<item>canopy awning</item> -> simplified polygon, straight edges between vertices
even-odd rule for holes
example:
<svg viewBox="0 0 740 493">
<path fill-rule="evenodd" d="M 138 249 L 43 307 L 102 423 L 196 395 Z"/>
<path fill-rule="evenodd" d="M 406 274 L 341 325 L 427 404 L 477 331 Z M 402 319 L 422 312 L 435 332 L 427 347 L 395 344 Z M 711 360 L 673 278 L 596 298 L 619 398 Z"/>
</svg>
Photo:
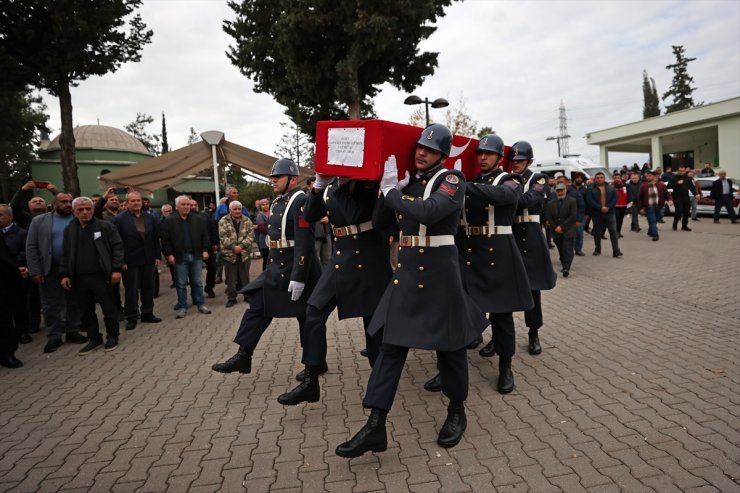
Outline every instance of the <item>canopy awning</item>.
<svg viewBox="0 0 740 493">
<path fill-rule="evenodd" d="M 185 179 L 191 178 L 199 172 L 213 167 L 212 147 L 204 140 L 154 158 L 145 160 L 121 169 L 115 170 L 99 177 L 104 182 L 109 186 L 129 186 L 137 190 L 152 193 L 157 190 L 173 186 Z M 216 146 L 217 157 L 220 164 L 230 164 L 264 177 L 268 177 L 276 158 L 222 139 Z M 307 168 L 299 168 L 302 179 L 313 175 L 314 171 Z"/>
</svg>

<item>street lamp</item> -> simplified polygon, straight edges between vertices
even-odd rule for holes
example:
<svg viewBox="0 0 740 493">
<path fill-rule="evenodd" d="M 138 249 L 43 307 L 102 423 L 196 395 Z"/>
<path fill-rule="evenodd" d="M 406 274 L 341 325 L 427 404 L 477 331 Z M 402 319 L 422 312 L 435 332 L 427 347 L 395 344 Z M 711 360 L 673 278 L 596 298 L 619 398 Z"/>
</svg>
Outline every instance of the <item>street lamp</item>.
<svg viewBox="0 0 740 493">
<path fill-rule="evenodd" d="M 405 99 L 404 104 L 409 105 L 414 105 L 423 103 L 425 104 L 426 126 L 430 125 L 429 124 L 429 104 L 434 108 L 440 108 L 449 106 L 449 102 L 443 98 L 438 98 L 433 101 L 429 101 L 429 99 L 425 97 L 423 100 L 419 97 L 415 95 L 411 95 Z"/>
<path fill-rule="evenodd" d="M 563 135 L 565 136 L 550 137 L 546 138 L 546 141 L 550 141 L 554 140 L 557 142 L 558 152 L 558 157 L 561 157 L 561 148 L 560 144 L 561 140 L 564 140 L 571 137 L 570 135 Z"/>
</svg>

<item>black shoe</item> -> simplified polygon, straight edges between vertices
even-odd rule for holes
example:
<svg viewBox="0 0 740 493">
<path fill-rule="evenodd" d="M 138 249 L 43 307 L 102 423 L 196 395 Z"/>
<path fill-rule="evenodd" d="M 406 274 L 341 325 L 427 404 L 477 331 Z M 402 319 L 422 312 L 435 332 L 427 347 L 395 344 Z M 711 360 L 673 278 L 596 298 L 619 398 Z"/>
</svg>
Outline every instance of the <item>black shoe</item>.
<svg viewBox="0 0 740 493">
<path fill-rule="evenodd" d="M 608 239 L 606 235 L 603 235 L 601 238 L 602 240 L 606 240 Z"/>
<path fill-rule="evenodd" d="M 439 392 L 442 390 L 441 385 L 441 378 L 439 372 L 431 379 L 427 381 L 424 385 L 424 390 L 431 392 Z"/>
<path fill-rule="evenodd" d="M 112 351 L 116 349 L 118 345 L 118 338 L 116 337 L 108 337 L 104 346 L 106 352 L 108 352 Z"/>
<path fill-rule="evenodd" d="M 81 344 L 87 342 L 88 338 L 79 332 L 75 331 L 73 332 L 68 332 L 66 335 L 66 342 L 69 343 Z"/>
<path fill-rule="evenodd" d="M 656 235 L 652 237 L 652 241 L 659 241 L 659 235 Z"/>
<path fill-rule="evenodd" d="M 447 448 L 453 447 L 459 443 L 467 426 L 467 421 L 463 404 L 454 405 L 450 404 L 446 420 L 439 432 L 437 443 L 442 447 Z"/>
<path fill-rule="evenodd" d="M 317 372 L 318 375 L 322 375 L 328 371 L 328 367 L 325 361 L 324 363 L 316 368 Z M 296 380 L 300 382 L 304 381 L 305 377 L 305 369 L 304 369 L 295 376 Z"/>
<path fill-rule="evenodd" d="M 388 412 L 373 408 L 367 422 L 356 435 L 355 435 L 348 441 L 341 444 L 336 448 L 335 452 L 339 457 L 350 458 L 358 457 L 369 451 L 376 452 L 381 452 L 387 450 L 387 437 L 385 423 L 385 418 Z"/>
<path fill-rule="evenodd" d="M 53 339 L 48 341 L 45 346 L 43 350 L 44 353 L 51 353 L 55 351 L 60 347 L 61 347 L 63 343 L 61 339 L 62 338 L 58 339 Z"/>
<path fill-rule="evenodd" d="M 569 275 L 569 270 L 567 269 L 563 269 L 562 272 L 563 277 L 568 277 Z"/>
<path fill-rule="evenodd" d="M 692 229 L 686 226 L 684 226 L 680 229 L 683 231 L 692 231 Z"/>
<path fill-rule="evenodd" d="M 491 341 L 482 348 L 479 352 L 480 355 L 484 357 L 491 357 L 495 355 L 496 354 L 494 341 L 492 338 Z"/>
<path fill-rule="evenodd" d="M 641 230 L 641 228 L 638 228 L 633 231 L 637 232 L 640 232 Z"/>
<path fill-rule="evenodd" d="M 623 253 L 619 250 L 618 250 L 612 254 L 614 258 L 619 258 L 623 256 Z"/>
<path fill-rule="evenodd" d="M 472 350 L 472 349 L 476 349 L 483 341 L 482 335 L 481 337 L 480 334 L 477 338 L 467 345 L 467 349 Z"/>
<path fill-rule="evenodd" d="M 89 341 L 78 353 L 80 355 L 85 355 L 89 353 L 95 349 L 103 344 L 102 338 L 94 338 Z"/>
<path fill-rule="evenodd" d="M 230 373 L 238 371 L 239 373 L 248 374 L 251 372 L 251 356 L 244 350 L 240 349 L 237 353 L 225 362 L 212 365 L 212 370 L 223 373 Z"/>
<path fill-rule="evenodd" d="M 657 220 L 658 223 L 665 224 L 665 221 L 662 219 Z"/>
<path fill-rule="evenodd" d="M 129 320 L 127 321 L 125 326 L 125 330 L 133 330 L 136 328 L 137 324 L 137 320 L 133 319 L 134 320 Z"/>
<path fill-rule="evenodd" d="M 1 366 L 13 369 L 19 368 L 23 366 L 23 363 L 13 355 L 0 357 L 0 366 Z"/>
<path fill-rule="evenodd" d="M 624 237 L 620 232 L 618 235 L 618 238 L 624 238 Z"/>
<path fill-rule="evenodd" d="M 692 221 L 700 221 L 700 219 L 696 218 L 691 218 Z"/>
<path fill-rule="evenodd" d="M 233 306 L 236 305 L 236 300 L 232 299 L 229 299 L 226 304 L 225 306 L 228 308 Z"/>
<path fill-rule="evenodd" d="M 599 256 L 601 254 L 600 250 L 596 250 L 593 252 L 593 256 Z"/>
<path fill-rule="evenodd" d="M 674 231 L 677 231 L 677 225 L 674 224 L 672 227 L 673 232 Z"/>
<path fill-rule="evenodd" d="M 530 335 L 529 337 L 528 350 L 531 355 L 539 355 L 542 351 L 538 335 Z"/>
<path fill-rule="evenodd" d="M 587 255 L 581 250 L 577 250 L 579 251 L 575 251 L 575 255 L 578 256 L 583 256 Z"/>
<path fill-rule="evenodd" d="M 550 249 L 554 249 L 555 247 L 555 245 L 551 243 L 549 245 L 548 243 L 548 248 Z"/>
<path fill-rule="evenodd" d="M 21 332 L 18 340 L 20 344 L 26 344 L 31 343 L 33 339 L 32 339 L 31 335 L 27 332 Z"/>
<path fill-rule="evenodd" d="M 368 359 L 369 355 L 367 348 L 363 348 L 360 352 L 360 355 Z"/>
<path fill-rule="evenodd" d="M 176 288 L 176 286 L 174 282 L 170 284 L 169 288 Z"/>
<path fill-rule="evenodd" d="M 141 322 L 144 323 L 158 323 L 162 322 L 162 319 L 152 314 L 145 314 L 141 316 Z"/>
<path fill-rule="evenodd" d="M 277 400 L 280 404 L 292 406 L 305 402 L 318 402 L 320 398 L 320 386 L 317 372 L 315 368 L 307 366 L 304 371 L 305 379 L 296 387 L 292 390 L 279 396 Z"/>
<path fill-rule="evenodd" d="M 510 360 L 506 362 L 499 361 L 499 375 L 497 385 L 497 391 L 501 394 L 507 394 L 512 392 L 514 388 L 514 379 L 513 374 L 511 368 L 511 362 Z"/>
<path fill-rule="evenodd" d="M 210 290 L 206 290 L 205 293 L 206 293 L 208 298 L 215 298 L 215 293 L 211 288 Z"/>
</svg>

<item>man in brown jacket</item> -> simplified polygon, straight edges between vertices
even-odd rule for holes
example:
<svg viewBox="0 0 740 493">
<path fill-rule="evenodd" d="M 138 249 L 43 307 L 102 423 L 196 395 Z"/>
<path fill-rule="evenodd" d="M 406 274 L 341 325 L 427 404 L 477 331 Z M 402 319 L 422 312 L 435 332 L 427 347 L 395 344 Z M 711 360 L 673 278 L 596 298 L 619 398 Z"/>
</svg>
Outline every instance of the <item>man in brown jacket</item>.
<svg viewBox="0 0 740 493">
<path fill-rule="evenodd" d="M 560 259 L 562 266 L 562 276 L 568 278 L 574 255 L 574 240 L 577 228 L 576 224 L 577 216 L 577 204 L 575 199 L 567 195 L 565 184 L 561 183 L 555 187 L 557 198 L 551 201 L 547 204 L 547 219 L 548 227 L 552 232 L 553 240 L 558 250 Z"/>
</svg>

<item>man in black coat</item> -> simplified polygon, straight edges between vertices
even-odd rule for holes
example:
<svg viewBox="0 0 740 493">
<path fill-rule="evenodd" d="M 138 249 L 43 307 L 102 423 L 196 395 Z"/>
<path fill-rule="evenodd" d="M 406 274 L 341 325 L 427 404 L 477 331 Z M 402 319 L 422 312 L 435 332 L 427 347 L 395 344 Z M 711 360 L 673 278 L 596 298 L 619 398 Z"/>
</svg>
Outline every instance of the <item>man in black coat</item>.
<svg viewBox="0 0 740 493">
<path fill-rule="evenodd" d="M 692 179 L 686 175 L 686 167 L 680 166 L 677 171 L 677 174 L 671 179 L 667 185 L 671 192 L 672 197 L 675 209 L 673 221 L 673 231 L 677 230 L 677 226 L 680 219 L 682 225 L 681 230 L 686 231 L 691 231 L 688 225 L 690 215 L 691 203 L 691 196 L 696 195 L 696 191 Z"/>
<path fill-rule="evenodd" d="M 268 328 L 274 318 L 294 318 L 298 320 L 301 345 L 305 345 L 304 327 L 307 303 L 320 275 L 320 269 L 314 247 L 313 229 L 302 213 L 307 198 L 305 193 L 298 185 L 298 167 L 292 160 L 284 158 L 274 162 L 270 175 L 273 188 L 277 196 L 272 203 L 268 225 L 268 243 L 270 250 L 267 267 L 258 278 L 243 288 L 241 292 L 250 296 L 250 306 L 245 312 L 234 340 L 239 347 L 237 353 L 226 361 L 212 365 L 214 371 L 225 373 L 237 372 L 247 374 L 251 372 L 252 355 L 262 335 Z"/>
<path fill-rule="evenodd" d="M 137 192 L 130 192 L 127 196 L 127 209 L 113 218 L 113 223 L 117 228 L 124 247 L 125 261 L 123 271 L 123 281 L 125 292 L 125 302 L 126 330 L 132 330 L 136 327 L 139 316 L 139 293 L 141 293 L 141 322 L 146 323 L 158 323 L 162 320 L 153 314 L 154 302 L 154 291 L 155 271 L 159 265 L 161 254 L 158 222 L 154 216 L 144 212 L 142 196 Z"/>
<path fill-rule="evenodd" d="M 9 206 L 4 204 L 0 204 L 0 230 L 3 234 L 3 240 L 11 254 L 16 260 L 16 265 L 22 274 L 22 281 L 17 287 L 20 293 L 14 293 L 14 296 L 21 296 L 23 300 L 27 299 L 27 292 L 31 284 L 28 275 L 28 271 L 25 250 L 26 246 L 27 230 L 20 228 L 14 220 L 15 215 L 13 209 Z M 12 316 L 15 328 L 18 333 L 18 342 L 25 344 L 32 342 L 32 338 L 29 332 L 29 315 L 25 301 L 18 303 L 13 303 L 12 308 Z"/>
<path fill-rule="evenodd" d="M 616 224 L 615 208 L 617 200 L 617 194 L 615 189 L 605 181 L 605 175 L 601 172 L 597 172 L 594 176 L 594 182 L 586 191 L 585 196 L 586 208 L 587 212 L 591 217 L 594 224 L 592 233 L 594 240 L 595 247 L 593 255 L 597 256 L 601 254 L 601 241 L 605 230 L 608 230 L 614 259 L 623 256 L 618 243 L 618 234 Z"/>
<path fill-rule="evenodd" d="M 118 309 L 110 286 L 119 284 L 124 261 L 123 244 L 116 228 L 110 222 L 98 219 L 93 216 L 93 201 L 87 197 L 79 197 L 73 200 L 73 209 L 75 218 L 64 231 L 63 252 L 59 267 L 59 275 L 63 289 L 71 291 L 81 311 L 82 324 L 87 330 L 89 341 L 78 354 L 82 355 L 87 354 L 103 344 L 95 311 L 95 303 L 100 304 L 106 329 L 105 351 L 112 351 L 118 346 L 119 328 Z"/>
<path fill-rule="evenodd" d="M 630 174 L 630 179 L 626 182 L 625 186 L 627 190 L 628 198 L 628 211 L 631 215 L 631 231 L 638 232 L 642 231 L 639 225 L 639 218 L 638 195 L 640 187 L 642 183 L 640 172 L 633 170 Z"/>
<path fill-rule="evenodd" d="M 6 205 L 0 205 L 0 280 L 0 345 L 0 366 L 11 368 L 19 368 L 23 364 L 15 355 L 21 334 L 27 330 L 27 318 L 25 308 L 25 288 L 28 271 L 25 262 L 25 230 L 18 227 L 12 220 L 12 209 Z"/>
<path fill-rule="evenodd" d="M 408 176 L 399 182 L 395 156 L 390 156 L 386 162 L 380 187 L 384 196 L 385 214 L 380 214 L 373 225 L 382 230 L 381 215 L 392 221 L 394 210 L 401 229 L 399 262 L 392 279 L 381 299 L 368 329 L 371 336 L 383 329 L 383 343 L 380 354 L 372 370 L 363 406 L 371 409 L 367 423 L 353 438 L 335 448 L 337 455 L 348 458 L 357 457 L 369 451 L 387 450 L 386 417 L 392 406 L 409 348 L 436 350 L 443 392 L 449 399 L 447 418 L 439 433 L 437 444 L 446 448 L 457 446 L 467 425 L 464 406 L 468 391 L 468 369 L 466 346 L 481 335 L 488 323 L 481 311 L 466 294 L 462 282 L 455 237 L 458 230 L 465 192 L 465 180 L 461 173 L 443 167 L 443 161 L 450 154 L 452 133 L 442 124 L 432 124 L 423 130 L 417 142 L 414 156 L 417 174 L 409 180 Z"/>
<path fill-rule="evenodd" d="M 518 174 L 523 187 L 514 219 L 513 233 L 525 265 L 534 303 L 533 308 L 525 311 L 525 323 L 529 330 L 528 335 L 529 340 L 528 349 L 530 354 L 536 355 L 542 352 L 539 336 L 539 330 L 543 324 L 541 301 L 541 290 L 554 289 L 556 282 L 556 275 L 553 269 L 548 248 L 540 224 L 540 217 L 544 212 L 544 206 L 549 190 L 547 183 L 547 175 L 533 172 L 529 168 L 533 160 L 533 151 L 531 145 L 524 140 L 513 144 L 511 148 L 511 159 L 514 173 Z"/>
<path fill-rule="evenodd" d="M 711 192 L 710 196 L 715 202 L 714 219 L 714 223 L 719 223 L 720 214 L 722 207 L 725 207 L 731 220 L 732 224 L 736 224 L 737 220 L 733 205 L 735 188 L 732 180 L 727 179 L 726 171 L 720 169 L 717 174 L 719 178 L 712 183 Z"/>
<path fill-rule="evenodd" d="M 567 195 L 565 184 L 558 184 L 555 188 L 556 194 L 556 198 L 548 203 L 546 214 L 548 227 L 552 232 L 555 244 L 558 250 L 562 268 L 563 277 L 569 276 L 574 254 L 573 241 L 575 237 L 577 228 L 577 204 L 575 199 Z"/>
<path fill-rule="evenodd" d="M 318 375 L 326 371 L 326 322 L 332 311 L 337 307 L 339 320 L 362 316 L 369 362 L 372 368 L 378 356 L 382 339 L 382 331 L 372 336 L 367 334 L 367 328 L 383 292 L 391 279 L 391 270 L 381 232 L 373 227 L 372 216 L 378 197 L 378 184 L 374 182 L 342 179 L 317 175 L 304 209 L 304 216 L 307 222 L 314 222 L 324 217 L 328 217 L 336 239 L 328 266 L 324 268 L 316 287 L 308 301 L 306 316 L 302 362 L 305 366 L 302 383 L 291 391 L 280 396 L 277 401 L 286 405 L 294 405 L 304 401 L 317 402 L 320 394 Z"/>
</svg>

